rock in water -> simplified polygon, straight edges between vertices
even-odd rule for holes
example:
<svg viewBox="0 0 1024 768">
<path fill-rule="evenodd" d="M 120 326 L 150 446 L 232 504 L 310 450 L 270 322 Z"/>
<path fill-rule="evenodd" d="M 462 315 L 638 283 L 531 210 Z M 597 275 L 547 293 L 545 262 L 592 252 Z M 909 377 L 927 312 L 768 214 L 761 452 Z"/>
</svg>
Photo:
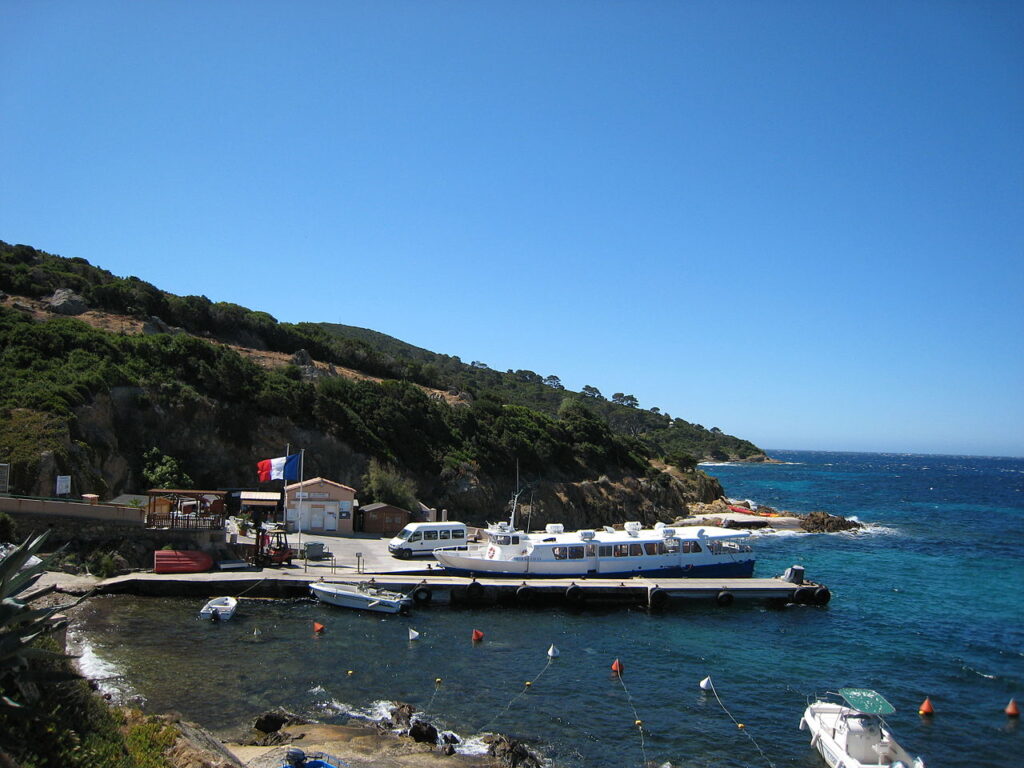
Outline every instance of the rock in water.
<svg viewBox="0 0 1024 768">
<path fill-rule="evenodd" d="M 863 528 L 862 524 L 837 515 L 832 515 L 823 511 L 813 511 L 801 520 L 801 528 L 807 532 L 818 533 L 830 533 L 848 530 L 854 530 Z"/>
<path fill-rule="evenodd" d="M 436 744 L 438 740 L 438 730 L 432 725 L 422 721 L 416 721 L 409 727 L 409 736 L 414 740 L 418 742 Z"/>
</svg>

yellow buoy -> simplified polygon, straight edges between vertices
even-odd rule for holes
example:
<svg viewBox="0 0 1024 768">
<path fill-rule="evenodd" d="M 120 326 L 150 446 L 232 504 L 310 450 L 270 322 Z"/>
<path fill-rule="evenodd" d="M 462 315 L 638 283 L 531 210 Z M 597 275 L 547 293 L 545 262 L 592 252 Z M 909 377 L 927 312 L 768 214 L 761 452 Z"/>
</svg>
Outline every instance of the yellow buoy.
<svg viewBox="0 0 1024 768">
<path fill-rule="evenodd" d="M 354 671 L 352 670 L 348 670 L 347 673 L 348 676 L 350 676 L 354 675 Z"/>
<path fill-rule="evenodd" d="M 745 727 L 745 725 L 741 723 L 737 723 L 738 730 L 739 729 L 744 729 Z"/>
<path fill-rule="evenodd" d="M 532 684 L 532 682 L 530 681 L 526 681 L 525 683 L 525 687 L 529 688 Z"/>
<path fill-rule="evenodd" d="M 435 685 L 439 686 L 440 685 L 442 684 L 442 678 L 438 677 L 439 678 L 435 678 Z"/>
<path fill-rule="evenodd" d="M 641 722 L 643 721 L 638 719 L 636 720 L 635 721 L 635 725 L 638 727 L 642 727 L 643 722 Z"/>
</svg>

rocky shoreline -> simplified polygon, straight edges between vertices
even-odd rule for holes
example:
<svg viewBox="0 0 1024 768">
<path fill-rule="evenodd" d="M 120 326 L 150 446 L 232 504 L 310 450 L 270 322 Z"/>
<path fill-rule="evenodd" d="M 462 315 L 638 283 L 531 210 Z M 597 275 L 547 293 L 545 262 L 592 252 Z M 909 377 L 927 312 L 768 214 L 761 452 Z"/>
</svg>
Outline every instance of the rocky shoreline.
<svg viewBox="0 0 1024 768">
<path fill-rule="evenodd" d="M 688 505 L 688 516 L 677 518 L 675 525 L 713 525 L 727 528 L 755 530 L 769 528 L 776 530 L 800 531 L 808 533 L 832 533 L 861 530 L 867 526 L 856 521 L 822 511 L 815 511 L 805 514 L 782 511 L 763 505 L 755 508 L 748 501 L 731 501 L 721 498 L 709 503 L 694 503 Z"/>
</svg>

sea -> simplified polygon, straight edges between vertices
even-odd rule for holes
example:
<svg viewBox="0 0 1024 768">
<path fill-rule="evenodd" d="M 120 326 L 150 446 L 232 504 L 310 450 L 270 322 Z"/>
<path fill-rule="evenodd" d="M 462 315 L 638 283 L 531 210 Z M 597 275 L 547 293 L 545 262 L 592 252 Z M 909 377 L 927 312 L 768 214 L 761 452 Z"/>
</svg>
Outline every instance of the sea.
<svg viewBox="0 0 1024 768">
<path fill-rule="evenodd" d="M 263 711 L 279 706 L 326 723 L 379 719 L 395 701 L 410 702 L 429 720 L 461 737 L 463 752 L 482 751 L 484 733 L 503 733 L 526 742 L 553 768 L 825 766 L 798 723 L 809 699 L 843 687 L 875 688 L 896 707 L 888 720 L 901 744 L 932 767 L 1007 768 L 1024 764 L 1024 730 L 1003 712 L 1011 698 L 1024 698 L 1024 458 L 787 451 L 768 452 L 783 463 L 705 465 L 732 498 L 801 513 L 821 510 L 857 519 L 868 527 L 862 532 L 834 534 L 772 533 L 755 536 L 756 576 L 775 576 L 796 563 L 834 595 L 827 607 L 736 604 L 728 608 L 694 604 L 663 611 L 420 607 L 407 617 L 350 612 L 306 600 L 242 600 L 234 620 L 219 624 L 196 621 L 197 600 L 110 596 L 92 601 L 70 635 L 86 672 L 114 697 L 156 713 L 174 711 L 222 735 L 231 732 Z M 935 709 L 930 718 L 917 713 L 926 697 Z M 625 668 L 619 677 L 610 670 L 616 658 Z M 474 628 L 485 633 L 481 643 L 470 640 Z M 313 622 L 325 624 L 325 632 L 313 634 Z"/>
</svg>

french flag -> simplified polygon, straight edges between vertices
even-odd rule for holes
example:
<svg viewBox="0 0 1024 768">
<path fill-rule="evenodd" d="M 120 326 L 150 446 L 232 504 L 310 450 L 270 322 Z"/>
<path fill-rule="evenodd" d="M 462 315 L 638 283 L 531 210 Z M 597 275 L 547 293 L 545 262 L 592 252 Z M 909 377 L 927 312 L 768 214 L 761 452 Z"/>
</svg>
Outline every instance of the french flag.
<svg viewBox="0 0 1024 768">
<path fill-rule="evenodd" d="M 300 459 L 300 453 L 286 456 L 259 461 L 257 465 L 259 482 L 265 482 L 276 479 L 282 479 L 286 481 L 299 479 Z"/>
</svg>

